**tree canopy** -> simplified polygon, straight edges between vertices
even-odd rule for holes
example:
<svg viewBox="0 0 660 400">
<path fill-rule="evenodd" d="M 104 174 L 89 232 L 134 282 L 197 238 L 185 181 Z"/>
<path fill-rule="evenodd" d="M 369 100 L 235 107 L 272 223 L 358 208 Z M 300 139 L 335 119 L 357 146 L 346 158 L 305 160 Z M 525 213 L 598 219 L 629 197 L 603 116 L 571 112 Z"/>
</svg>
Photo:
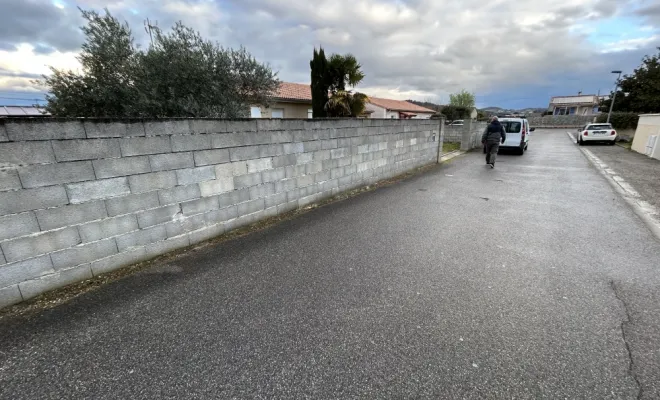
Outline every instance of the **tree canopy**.
<svg viewBox="0 0 660 400">
<path fill-rule="evenodd" d="M 642 59 L 642 64 L 629 75 L 626 75 L 620 80 L 614 106 L 612 111 L 617 111 L 643 113 L 656 113 L 660 112 L 660 51 L 658 55 L 646 56 Z M 615 92 L 611 92 L 610 98 L 601 102 L 601 111 L 608 112 Z"/>
<path fill-rule="evenodd" d="M 450 98 L 449 105 L 458 107 L 462 107 L 473 108 L 475 105 L 475 95 L 472 93 L 462 89 L 459 93 L 450 94 Z"/>
<path fill-rule="evenodd" d="M 46 110 L 55 116 L 78 117 L 217 117 L 230 118 L 247 116 L 250 104 L 267 104 L 270 96 L 279 85 L 276 75 L 269 66 L 258 62 L 243 48 L 237 50 L 224 48 L 213 42 L 203 39 L 199 33 L 179 22 L 168 33 L 156 29 L 152 44 L 146 51 L 138 48 L 127 23 L 122 23 L 107 10 L 102 16 L 94 11 L 80 10 L 87 24 L 81 28 L 86 38 L 78 58 L 82 67 L 82 73 L 51 68 L 52 75 L 43 77 L 43 84 L 48 87 L 51 94 L 47 96 Z"/>
</svg>

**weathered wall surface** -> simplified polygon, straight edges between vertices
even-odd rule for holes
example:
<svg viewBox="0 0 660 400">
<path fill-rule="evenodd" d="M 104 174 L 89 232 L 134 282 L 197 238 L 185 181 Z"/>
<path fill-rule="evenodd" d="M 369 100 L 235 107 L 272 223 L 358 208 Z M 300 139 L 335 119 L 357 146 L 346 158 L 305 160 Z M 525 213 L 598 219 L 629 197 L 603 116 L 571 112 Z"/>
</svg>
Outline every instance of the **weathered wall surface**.
<svg viewBox="0 0 660 400">
<path fill-rule="evenodd" d="M 308 121 L 302 120 L 180 120 L 117 122 L 82 120 L 48 120 L 0 120 L 0 307 L 33 297 L 43 292 L 97 275 L 217 236 L 229 230 L 307 205 L 346 190 L 370 184 L 437 160 L 440 120 L 376 120 L 372 119 Z"/>
<path fill-rule="evenodd" d="M 588 116 L 576 115 L 571 115 L 555 116 L 551 115 L 549 116 L 532 116 L 528 118 L 530 127 L 562 128 L 574 127 L 575 128 L 582 127 L 591 122 L 597 117 L 593 115 Z"/>
</svg>

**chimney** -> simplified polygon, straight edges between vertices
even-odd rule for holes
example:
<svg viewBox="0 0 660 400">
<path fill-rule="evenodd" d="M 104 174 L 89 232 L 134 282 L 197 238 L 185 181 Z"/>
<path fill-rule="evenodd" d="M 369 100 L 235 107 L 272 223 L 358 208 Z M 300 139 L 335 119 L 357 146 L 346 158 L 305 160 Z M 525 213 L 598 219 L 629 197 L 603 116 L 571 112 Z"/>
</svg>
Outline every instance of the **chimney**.
<svg viewBox="0 0 660 400">
<path fill-rule="evenodd" d="M 582 91 L 579 91 L 578 94 L 578 96 L 581 96 L 582 95 Z"/>
</svg>

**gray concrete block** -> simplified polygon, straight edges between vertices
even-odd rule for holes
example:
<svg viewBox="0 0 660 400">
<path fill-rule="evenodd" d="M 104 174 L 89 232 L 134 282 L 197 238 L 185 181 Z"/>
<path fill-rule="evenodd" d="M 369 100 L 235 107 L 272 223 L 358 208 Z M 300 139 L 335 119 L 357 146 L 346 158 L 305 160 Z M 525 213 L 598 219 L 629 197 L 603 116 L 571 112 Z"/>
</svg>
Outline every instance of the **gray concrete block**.
<svg viewBox="0 0 660 400">
<path fill-rule="evenodd" d="M 86 280 L 93 277 L 89 264 L 85 264 L 74 268 L 63 270 L 32 280 L 21 282 L 19 286 L 22 295 L 25 300 L 34 297 L 51 290 L 66 286 L 70 284 Z"/>
<path fill-rule="evenodd" d="M 179 236 L 189 232 L 203 228 L 207 225 L 206 218 L 205 214 L 197 214 L 187 217 L 178 219 L 177 221 L 173 221 L 165 224 L 168 239 L 169 238 Z"/>
<path fill-rule="evenodd" d="M 273 168 L 277 168 L 289 166 L 298 164 L 297 163 L 297 155 L 295 154 L 288 154 L 290 155 L 286 155 L 275 157 L 273 157 L 272 162 Z"/>
<path fill-rule="evenodd" d="M 208 135 L 211 136 L 211 145 L 213 149 L 236 147 L 243 146 L 247 145 L 247 139 L 244 133 L 220 133 L 222 134 Z"/>
<path fill-rule="evenodd" d="M 341 177 L 345 175 L 345 171 L 344 168 L 346 167 L 342 167 L 338 168 L 335 168 L 331 170 L 330 171 L 330 178 L 332 179 L 336 179 Z"/>
<path fill-rule="evenodd" d="M 160 206 L 158 195 L 156 192 L 150 192 L 148 193 L 136 194 L 109 199 L 105 201 L 108 214 L 110 217 L 119 215 L 128 214 L 139 211 Z"/>
<path fill-rule="evenodd" d="M 170 120 L 165 120 L 145 121 L 144 125 L 145 131 L 147 136 L 167 136 L 181 134 L 188 134 L 192 132 L 191 121 L 187 119 L 174 119 Z"/>
<path fill-rule="evenodd" d="M 283 204 L 287 202 L 287 196 L 285 192 L 280 192 L 282 193 L 278 193 L 265 197 L 265 208 L 267 209 Z"/>
<path fill-rule="evenodd" d="M 267 183 L 261 185 L 253 186 L 249 188 L 250 198 L 252 200 L 269 196 L 275 193 L 275 187 L 274 183 Z"/>
<path fill-rule="evenodd" d="M 303 164 L 299 165 L 289 166 L 285 168 L 286 176 L 286 178 L 296 178 L 296 177 L 304 175 L 306 171 L 306 164 Z"/>
<path fill-rule="evenodd" d="M 234 189 L 234 177 L 222 177 L 214 180 L 199 183 L 200 191 L 202 197 L 206 197 L 220 194 L 233 191 Z"/>
<path fill-rule="evenodd" d="M 297 187 L 300 188 L 308 186 L 314 183 L 314 176 L 312 175 L 304 175 L 297 178 L 296 179 Z"/>
<path fill-rule="evenodd" d="M 322 142 L 317 140 L 315 141 L 309 141 L 303 142 L 303 146 L 304 152 L 313 152 L 317 151 L 322 150 Z"/>
<path fill-rule="evenodd" d="M 228 231 L 246 226 L 251 225 L 258 222 L 264 218 L 264 210 L 262 210 L 251 214 L 247 214 L 225 223 L 225 226 Z"/>
<path fill-rule="evenodd" d="M 37 164 L 42 163 L 55 163 L 55 156 L 50 142 L 12 142 L 8 143 L 2 142 L 0 144 L 0 166 Z"/>
<path fill-rule="evenodd" d="M 59 206 L 69 203 L 66 192 L 63 186 L 50 186 L 33 189 L 28 189 L 13 191 L 0 192 L 0 215 L 12 214 L 20 212 Z"/>
<path fill-rule="evenodd" d="M 322 192 L 327 192 L 339 187 L 339 183 L 337 178 L 332 180 L 326 180 L 319 183 L 319 190 Z"/>
<path fill-rule="evenodd" d="M 138 224 L 141 229 L 175 220 L 182 215 L 180 206 L 177 204 L 157 208 L 137 213 Z"/>
<path fill-rule="evenodd" d="M 212 166 L 205 166 L 203 167 L 199 167 L 187 169 L 176 170 L 177 181 L 179 185 L 184 185 L 206 181 L 216 179 L 215 168 Z"/>
<path fill-rule="evenodd" d="M 125 195 L 131 193 L 127 177 L 120 177 L 79 183 L 67 184 L 65 186 L 71 203 L 75 204 L 93 200 L 104 199 Z"/>
<path fill-rule="evenodd" d="M 127 120 L 130 122 L 125 122 L 83 121 L 83 123 L 87 138 L 103 138 L 122 137 L 145 136 L 144 122 L 136 120 Z"/>
<path fill-rule="evenodd" d="M 162 171 L 186 168 L 191 168 L 195 166 L 192 152 L 188 152 L 184 153 L 169 153 L 153 155 L 148 156 L 152 171 Z"/>
<path fill-rule="evenodd" d="M 262 178 L 263 183 L 276 181 L 287 178 L 286 177 L 286 169 L 284 168 L 279 168 L 275 169 L 265 170 L 261 172 Z"/>
<path fill-rule="evenodd" d="M 331 152 L 331 158 L 333 159 L 337 159 L 345 157 L 351 154 L 349 153 L 346 148 L 339 148 L 337 149 L 332 149 Z"/>
<path fill-rule="evenodd" d="M 297 180 L 294 178 L 286 178 L 288 179 L 284 179 L 277 181 L 274 182 L 275 188 L 275 192 L 277 193 L 289 191 L 297 188 Z"/>
<path fill-rule="evenodd" d="M 0 126 L 0 142 L 5 142 L 9 141 L 4 123 L 1 123 Z"/>
<path fill-rule="evenodd" d="M 274 131 L 283 130 L 284 128 L 283 124 L 283 120 L 279 119 L 257 119 L 257 131 Z"/>
<path fill-rule="evenodd" d="M 190 184 L 192 185 L 177 186 L 173 188 L 164 190 L 158 191 L 158 197 L 161 205 L 167 205 L 200 198 L 201 194 L 200 188 L 198 184 Z"/>
<path fill-rule="evenodd" d="M 337 139 L 337 147 L 340 148 L 349 148 L 352 146 L 351 142 L 351 138 L 339 138 L 341 139 Z"/>
<path fill-rule="evenodd" d="M 0 166 L 0 191 L 21 189 L 22 187 L 17 170 L 12 168 L 8 168 L 4 169 Z"/>
<path fill-rule="evenodd" d="M 313 204 L 317 202 L 321 199 L 321 197 L 318 193 L 307 196 L 303 197 L 302 197 L 298 200 L 299 206 L 300 207 L 305 207 L 311 204 Z"/>
<path fill-rule="evenodd" d="M 50 254 L 54 268 L 57 270 L 65 269 L 80 265 L 89 263 L 118 253 L 115 239 L 108 239 L 104 240 L 83 244 L 64 250 L 55 252 Z"/>
<path fill-rule="evenodd" d="M 219 207 L 224 208 L 230 206 L 250 200 L 250 196 L 248 187 L 243 189 L 237 190 L 219 195 L 218 197 Z"/>
<path fill-rule="evenodd" d="M 313 152 L 313 160 L 316 161 L 322 161 L 331 159 L 331 155 L 330 150 L 321 150 Z"/>
<path fill-rule="evenodd" d="M 277 206 L 277 210 L 278 214 L 283 214 L 292 211 L 296 210 L 300 207 L 299 206 L 297 199 L 292 201 L 288 201 L 285 203 Z"/>
<path fill-rule="evenodd" d="M 304 150 L 304 146 L 302 142 L 298 142 L 296 143 L 284 143 L 282 149 L 283 147 L 284 154 L 291 154 L 302 153 L 306 150 Z"/>
<path fill-rule="evenodd" d="M 18 262 L 0 266 L 0 285 L 5 286 L 19 283 L 23 281 L 33 279 L 51 273 L 55 272 L 51 259 L 49 255 L 46 255 Z"/>
<path fill-rule="evenodd" d="M 162 136 L 160 137 L 137 137 L 120 139 L 121 154 L 123 157 L 140 155 L 144 155 L 164 153 L 170 153 L 171 151 L 170 136 Z"/>
<path fill-rule="evenodd" d="M 268 157 L 281 156 L 285 154 L 283 144 L 269 144 L 265 145 L 259 145 L 259 153 L 261 158 Z"/>
<path fill-rule="evenodd" d="M 271 133 L 270 143 L 289 143 L 293 141 L 293 134 L 291 131 L 287 130 L 283 130 L 281 131 L 276 131 Z M 286 124 L 286 121 L 282 123 Z"/>
<path fill-rule="evenodd" d="M 315 182 L 320 182 L 327 181 L 331 179 L 331 171 L 329 170 L 324 170 L 326 171 L 321 171 L 315 174 L 314 177 Z"/>
<path fill-rule="evenodd" d="M 261 159 L 249 160 L 247 162 L 247 169 L 249 174 L 271 169 L 273 168 L 272 162 L 272 158 L 259 158 Z"/>
<path fill-rule="evenodd" d="M 123 267 L 139 263 L 148 259 L 145 248 L 143 247 L 139 247 L 106 257 L 95 261 L 89 265 L 94 276 L 96 276 L 110 272 Z"/>
<path fill-rule="evenodd" d="M 121 156 L 120 148 L 118 139 L 87 139 L 83 140 L 73 140 L 51 141 L 57 162 L 67 161 L 86 160 L 106 158 L 116 158 Z"/>
<path fill-rule="evenodd" d="M 237 162 L 229 163 L 217 165 L 215 167 L 216 174 L 216 178 L 226 177 L 230 177 L 247 174 L 247 161 L 241 161 Z"/>
<path fill-rule="evenodd" d="M 111 159 L 94 160 L 93 162 L 94 171 L 98 179 L 117 177 L 139 174 L 151 172 L 151 168 L 148 156 L 138 156 L 134 157 L 126 157 Z"/>
<path fill-rule="evenodd" d="M 291 202 L 296 201 L 301 197 L 301 189 L 293 189 L 291 190 L 286 192 L 287 196 L 287 202 Z M 304 196 L 307 192 L 303 192 L 302 195 Z"/>
<path fill-rule="evenodd" d="M 94 201 L 81 204 L 71 205 L 67 205 L 59 207 L 35 211 L 36 216 L 42 231 L 52 230 L 62 227 L 76 225 L 100 219 L 107 217 L 106 208 L 103 201 Z"/>
<path fill-rule="evenodd" d="M 85 224 L 78 227 L 80 236 L 83 242 L 86 243 L 95 241 L 119 235 L 139 229 L 138 228 L 137 216 L 130 214 L 117 217 L 104 219 L 100 221 Z"/>
<path fill-rule="evenodd" d="M 321 141 L 321 148 L 322 150 L 335 149 L 338 147 L 338 140 L 336 139 L 328 139 L 330 140 L 325 140 Z"/>
<path fill-rule="evenodd" d="M 313 161 L 314 153 L 308 152 L 304 153 L 297 154 L 297 163 L 298 165 L 308 163 Z"/>
<path fill-rule="evenodd" d="M 240 161 L 260 158 L 260 146 L 247 146 L 245 147 L 230 148 L 230 157 L 231 161 Z"/>
<path fill-rule="evenodd" d="M 23 300 L 18 285 L 12 285 L 0 288 L 0 309 L 20 302 Z"/>
<path fill-rule="evenodd" d="M 0 245 L 8 262 L 16 262 L 70 247 L 81 243 L 77 228 L 72 227 L 43 233 L 2 242 Z"/>
<path fill-rule="evenodd" d="M 177 250 L 190 246 L 189 236 L 187 235 L 180 236 L 153 243 L 146 246 L 146 254 L 153 257 L 159 256 Z"/>
<path fill-rule="evenodd" d="M 205 134 L 227 132 L 227 125 L 226 121 L 222 120 L 212 119 L 194 119 L 190 121 L 190 126 L 192 133 L 200 134 L 201 133 Z"/>
<path fill-rule="evenodd" d="M 182 211 L 184 216 L 187 216 L 206 212 L 218 209 L 220 208 L 219 201 L 217 195 L 212 197 L 207 197 L 182 203 L 181 204 Z"/>
<path fill-rule="evenodd" d="M 15 238 L 37 232 L 40 230 L 36 217 L 33 211 L 22 213 L 9 215 L 0 217 L 0 228 L 0 241 L 8 239 Z"/>
<path fill-rule="evenodd" d="M 166 229 L 164 225 L 159 225 L 148 228 L 128 233 L 115 238 L 119 252 L 123 252 L 128 249 L 134 247 L 139 247 L 165 239 L 167 235 Z"/>
<path fill-rule="evenodd" d="M 195 166 L 201 166 L 217 164 L 229 163 L 230 159 L 229 153 L 229 149 L 215 149 L 211 150 L 195 151 L 194 154 L 194 158 Z"/>
<path fill-rule="evenodd" d="M 238 217 L 238 207 L 234 205 L 234 206 L 227 207 L 212 211 L 204 214 L 205 220 L 208 225 L 213 225 L 225 222 Z"/>
<path fill-rule="evenodd" d="M 129 185 L 132 193 L 139 193 L 163 189 L 168 189 L 177 186 L 177 176 L 175 171 L 164 171 L 160 172 L 157 172 L 131 176 L 128 177 Z"/>
<path fill-rule="evenodd" d="M 257 132 L 257 119 L 251 119 L 249 120 L 230 120 L 226 121 L 226 126 L 227 132 Z"/>
<path fill-rule="evenodd" d="M 308 174 L 314 174 L 319 172 L 323 170 L 322 162 L 320 161 L 314 161 L 307 164 L 305 164 L 305 173 Z"/>
<path fill-rule="evenodd" d="M 176 152 L 180 152 L 211 149 L 211 136 L 202 134 L 194 134 L 192 135 L 177 135 L 171 136 L 172 151 Z"/>
<path fill-rule="evenodd" d="M 322 166 L 324 170 L 329 170 L 340 167 L 339 166 L 339 160 L 337 159 L 333 159 L 329 160 L 323 160 L 322 162 Z"/>
<path fill-rule="evenodd" d="M 225 224 L 219 224 L 211 226 L 191 232 L 188 235 L 191 244 L 195 244 L 210 240 L 221 235 L 225 232 Z"/>
<path fill-rule="evenodd" d="M 28 120 L 12 120 L 5 123 L 6 132 L 11 141 L 49 140 L 74 139 L 82 139 L 86 138 L 85 130 L 81 122 L 77 121 L 44 121 L 37 119 L 32 119 Z"/>
<path fill-rule="evenodd" d="M 243 216 L 261 211 L 265 209 L 265 202 L 263 198 L 259 198 L 261 199 L 251 200 L 237 205 L 238 211 L 239 216 Z"/>
<path fill-rule="evenodd" d="M 251 173 L 253 174 L 242 175 L 234 177 L 234 188 L 239 189 L 257 185 L 262 183 L 261 173 Z"/>
<path fill-rule="evenodd" d="M 94 180 L 95 176 L 92 162 L 88 161 L 82 161 L 78 162 L 68 162 L 51 164 L 32 165 L 18 168 L 18 172 L 24 188 L 32 188 L 44 186 L 49 186 L 57 184 L 78 182 Z"/>
</svg>

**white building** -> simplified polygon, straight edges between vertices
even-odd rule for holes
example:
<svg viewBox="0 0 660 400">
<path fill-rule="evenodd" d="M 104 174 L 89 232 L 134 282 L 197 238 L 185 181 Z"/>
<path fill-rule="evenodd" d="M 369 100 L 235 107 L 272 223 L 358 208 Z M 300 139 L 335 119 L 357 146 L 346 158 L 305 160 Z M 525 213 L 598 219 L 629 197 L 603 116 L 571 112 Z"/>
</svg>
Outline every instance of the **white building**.
<svg viewBox="0 0 660 400">
<path fill-rule="evenodd" d="M 596 95 L 580 95 L 574 96 L 556 96 L 551 99 L 548 110 L 552 112 L 552 115 L 594 115 L 599 114 L 599 97 Z"/>
<path fill-rule="evenodd" d="M 370 96 L 366 108 L 370 113 L 369 118 L 403 119 L 428 119 L 437 112 L 433 110 L 429 109 L 404 101 L 378 98 Z"/>
</svg>

